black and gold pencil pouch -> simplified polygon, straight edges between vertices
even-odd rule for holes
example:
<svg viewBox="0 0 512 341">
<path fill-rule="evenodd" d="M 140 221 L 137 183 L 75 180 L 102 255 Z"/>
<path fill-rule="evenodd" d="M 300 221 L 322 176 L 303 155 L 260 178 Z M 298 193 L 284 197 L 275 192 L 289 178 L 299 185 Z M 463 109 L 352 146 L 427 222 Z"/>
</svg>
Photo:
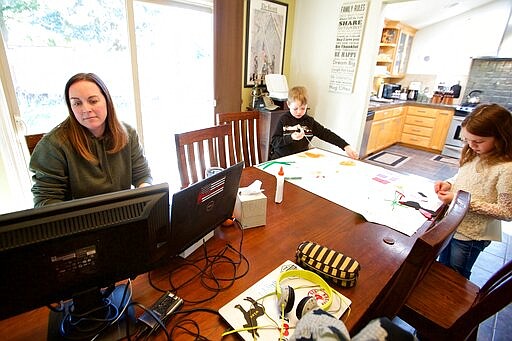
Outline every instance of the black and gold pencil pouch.
<svg viewBox="0 0 512 341">
<path fill-rule="evenodd" d="M 296 253 L 296 260 L 298 265 L 307 270 L 313 271 L 326 280 L 341 286 L 342 287 L 353 287 L 356 283 L 361 267 L 356 260 L 330 248 L 320 245 L 310 241 L 305 241 L 299 244 Z"/>
</svg>

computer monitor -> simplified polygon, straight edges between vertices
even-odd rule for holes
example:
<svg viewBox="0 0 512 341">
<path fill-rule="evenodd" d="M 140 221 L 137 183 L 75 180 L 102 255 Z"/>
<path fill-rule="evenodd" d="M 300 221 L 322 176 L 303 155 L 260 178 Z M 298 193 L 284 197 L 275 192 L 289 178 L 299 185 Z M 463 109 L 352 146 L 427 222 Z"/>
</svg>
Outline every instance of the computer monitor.
<svg viewBox="0 0 512 341">
<path fill-rule="evenodd" d="M 242 171 L 243 169 L 243 161 L 189 186 L 174 194 L 172 198 L 171 211 L 171 251 L 176 257 L 207 235 L 227 219 L 232 217 Z"/>
<path fill-rule="evenodd" d="M 102 297 L 111 293 L 104 288 L 113 288 L 115 283 L 148 272 L 169 256 L 170 221 L 169 204 L 169 191 L 167 183 L 145 187 L 99 195 L 6 214 L 0 216 L 0 268 L 3 274 L 0 283 L 0 320 L 46 305 L 72 299 L 74 312 L 78 314 L 100 309 L 108 298 Z"/>
</svg>

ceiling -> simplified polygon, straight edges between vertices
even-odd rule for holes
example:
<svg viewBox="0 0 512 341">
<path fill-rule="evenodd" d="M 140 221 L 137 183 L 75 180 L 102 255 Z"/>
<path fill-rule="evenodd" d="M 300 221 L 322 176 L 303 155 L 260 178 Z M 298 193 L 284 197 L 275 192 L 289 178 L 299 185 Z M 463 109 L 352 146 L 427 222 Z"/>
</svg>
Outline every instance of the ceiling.
<svg viewBox="0 0 512 341">
<path fill-rule="evenodd" d="M 421 29 L 425 27 L 447 19 L 458 15 L 496 0 L 384 0 L 383 13 L 385 18 L 393 20 L 397 20 L 405 23 L 417 29 Z"/>
</svg>

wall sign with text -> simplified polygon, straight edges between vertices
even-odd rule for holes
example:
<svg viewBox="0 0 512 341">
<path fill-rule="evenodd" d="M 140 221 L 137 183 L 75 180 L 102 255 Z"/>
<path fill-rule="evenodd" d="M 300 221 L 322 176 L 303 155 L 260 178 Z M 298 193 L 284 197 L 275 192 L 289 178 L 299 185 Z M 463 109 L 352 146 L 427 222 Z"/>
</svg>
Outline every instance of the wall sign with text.
<svg viewBox="0 0 512 341">
<path fill-rule="evenodd" d="M 355 0 L 353 1 L 346 1 L 342 3 L 338 20 L 338 26 L 335 46 L 330 78 L 329 91 L 337 93 L 352 93 L 356 71 L 357 69 L 360 51 L 360 47 L 365 25 L 368 2 L 367 0 Z"/>
</svg>

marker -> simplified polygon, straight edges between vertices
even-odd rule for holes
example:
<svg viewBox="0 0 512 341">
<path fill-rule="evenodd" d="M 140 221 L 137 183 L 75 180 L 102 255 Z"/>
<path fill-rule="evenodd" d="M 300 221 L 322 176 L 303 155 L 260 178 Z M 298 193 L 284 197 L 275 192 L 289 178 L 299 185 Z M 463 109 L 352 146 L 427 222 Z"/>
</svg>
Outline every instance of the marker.
<svg viewBox="0 0 512 341">
<path fill-rule="evenodd" d="M 285 177 L 285 180 L 300 180 L 303 178 L 301 177 Z"/>
</svg>

